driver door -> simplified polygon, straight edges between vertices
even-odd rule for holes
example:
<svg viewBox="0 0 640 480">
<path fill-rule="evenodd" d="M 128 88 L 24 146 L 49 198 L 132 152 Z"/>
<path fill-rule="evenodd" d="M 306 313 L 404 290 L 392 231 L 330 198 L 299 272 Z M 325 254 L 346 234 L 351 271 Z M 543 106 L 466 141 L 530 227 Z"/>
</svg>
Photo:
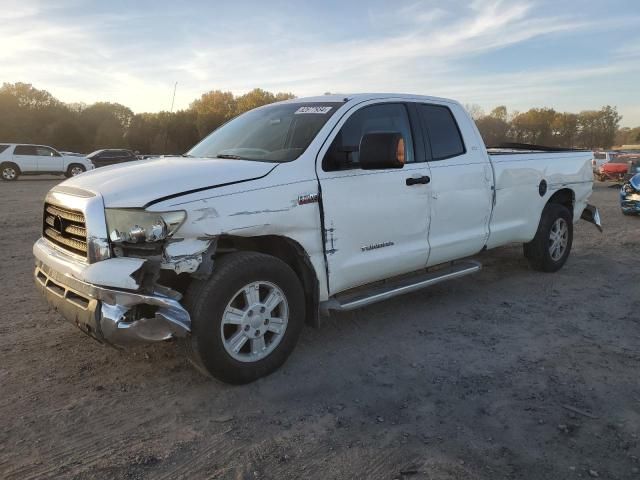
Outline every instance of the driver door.
<svg viewBox="0 0 640 480">
<path fill-rule="evenodd" d="M 422 268 L 426 265 L 429 251 L 428 237 L 429 219 L 429 185 L 423 180 L 428 179 L 429 167 L 422 157 L 424 150 L 415 148 L 407 106 L 402 103 L 378 103 L 363 106 L 338 124 L 338 131 L 320 152 L 317 168 L 321 191 L 326 256 L 328 264 L 328 279 L 330 295 L 361 285 Z M 381 132 L 400 133 L 404 139 L 406 163 L 403 168 L 364 170 L 359 167 L 359 145 L 364 134 Z"/>
</svg>

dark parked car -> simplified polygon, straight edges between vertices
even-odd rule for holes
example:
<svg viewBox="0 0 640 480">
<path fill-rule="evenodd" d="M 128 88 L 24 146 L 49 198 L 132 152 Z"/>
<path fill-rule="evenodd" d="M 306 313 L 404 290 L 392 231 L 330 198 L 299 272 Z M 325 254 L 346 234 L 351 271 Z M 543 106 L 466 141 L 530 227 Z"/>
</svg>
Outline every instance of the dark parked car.
<svg viewBox="0 0 640 480">
<path fill-rule="evenodd" d="M 87 156 L 95 166 L 96 168 L 125 162 L 138 160 L 138 158 L 132 151 L 123 149 L 101 149 L 93 152 Z"/>
<path fill-rule="evenodd" d="M 621 208 L 624 215 L 640 214 L 640 173 L 637 173 L 622 186 L 620 193 Z"/>
</svg>

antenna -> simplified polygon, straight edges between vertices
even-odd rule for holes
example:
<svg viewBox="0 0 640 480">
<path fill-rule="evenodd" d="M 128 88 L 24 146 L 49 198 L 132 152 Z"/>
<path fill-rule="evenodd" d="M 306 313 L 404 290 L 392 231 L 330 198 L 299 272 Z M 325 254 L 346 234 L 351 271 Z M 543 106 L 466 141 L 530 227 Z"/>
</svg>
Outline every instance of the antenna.
<svg viewBox="0 0 640 480">
<path fill-rule="evenodd" d="M 173 94 L 171 105 L 170 113 L 172 113 L 174 106 L 175 98 L 177 87 L 178 82 L 176 81 L 174 85 L 174 89 Z"/>
<path fill-rule="evenodd" d="M 165 138 L 163 150 L 163 155 L 166 154 L 166 151 L 168 139 L 168 132 L 170 117 L 167 122 L 167 125 L 165 133 Z M 173 95 L 172 98 L 170 112 L 169 111 L 170 115 L 173 111 L 177 86 L 178 82 L 176 81 L 174 85 Z"/>
</svg>

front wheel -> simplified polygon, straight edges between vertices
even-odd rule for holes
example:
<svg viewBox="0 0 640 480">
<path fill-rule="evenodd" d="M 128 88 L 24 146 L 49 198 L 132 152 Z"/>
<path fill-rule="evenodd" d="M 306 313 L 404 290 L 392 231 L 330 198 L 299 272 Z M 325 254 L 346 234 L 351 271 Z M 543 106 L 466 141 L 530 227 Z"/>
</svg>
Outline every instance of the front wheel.
<svg viewBox="0 0 640 480">
<path fill-rule="evenodd" d="M 69 178 L 77 176 L 86 171 L 86 168 L 82 165 L 77 164 L 73 164 L 68 167 L 68 168 L 65 174 L 66 177 Z"/>
<path fill-rule="evenodd" d="M 550 203 L 545 206 L 535 237 L 531 242 L 524 244 L 524 254 L 533 269 L 545 272 L 554 272 L 560 269 L 566 261 L 571 250 L 573 235 L 573 225 L 571 212 L 564 206 L 559 204 Z"/>
<path fill-rule="evenodd" d="M 7 181 L 16 181 L 20 174 L 20 170 L 15 164 L 11 163 L 4 163 L 0 165 L 0 172 L 2 180 Z"/>
<path fill-rule="evenodd" d="M 235 252 L 217 259 L 212 277 L 207 281 L 194 280 L 185 294 L 185 305 L 191 316 L 192 326 L 191 336 L 180 340 L 190 360 L 201 372 L 228 383 L 237 384 L 248 383 L 271 373 L 281 366 L 292 352 L 299 336 L 304 322 L 304 292 L 296 275 L 288 265 L 275 257 L 253 252 Z"/>
</svg>

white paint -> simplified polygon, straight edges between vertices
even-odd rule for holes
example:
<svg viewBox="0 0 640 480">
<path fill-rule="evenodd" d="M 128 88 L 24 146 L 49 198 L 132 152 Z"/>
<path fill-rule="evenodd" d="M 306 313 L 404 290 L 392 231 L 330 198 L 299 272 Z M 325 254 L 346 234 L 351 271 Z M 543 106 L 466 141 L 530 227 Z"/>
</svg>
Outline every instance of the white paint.
<svg viewBox="0 0 640 480">
<path fill-rule="evenodd" d="M 592 189 L 591 152 L 539 153 L 488 156 L 474 123 L 457 102 L 439 98 L 407 95 L 364 94 L 351 96 L 331 117 L 301 156 L 294 161 L 280 164 L 252 161 L 187 158 L 170 158 L 130 163 L 106 168 L 69 180 L 64 184 L 96 192 L 102 196 L 106 207 L 142 207 L 161 198 L 146 209 L 150 211 L 185 210 L 187 218 L 174 237 L 165 249 L 163 268 L 193 273 L 212 239 L 222 234 L 249 237 L 271 235 L 285 237 L 299 244 L 309 257 L 320 285 L 320 301 L 349 288 L 473 254 L 486 246 L 490 248 L 513 242 L 527 242 L 533 238 L 545 203 L 555 191 L 567 187 L 575 193 L 574 220 L 578 220 Z M 453 111 L 464 139 L 467 153 L 447 160 L 407 164 L 401 169 L 383 170 L 323 172 L 321 161 L 332 140 L 348 117 L 362 107 L 381 102 L 413 102 L 446 105 Z M 406 177 L 425 175 L 432 177 L 430 184 L 406 186 Z M 320 103 L 339 99 L 319 97 L 312 99 L 294 99 L 288 103 Z M 300 196 L 320 194 L 320 202 L 298 205 Z M 548 191 L 542 198 L 537 191 L 541 179 L 548 182 Z M 117 277 L 125 276 L 125 270 L 116 269 L 109 273 Z M 321 219 L 321 205 L 324 212 L 324 243 Z"/>
<path fill-rule="evenodd" d="M 118 288 L 130 290 L 136 290 L 141 286 L 130 276 L 142 267 L 146 260 L 128 257 L 121 258 L 113 258 L 88 265 L 81 275 L 79 279 L 87 283 L 102 286 Z"/>
<path fill-rule="evenodd" d="M 66 181 L 64 185 L 71 185 L 76 187 L 99 192 L 108 208 L 124 208 L 141 207 L 154 200 L 175 193 L 182 192 L 245 180 L 265 175 L 277 165 L 272 163 L 205 158 L 165 157 L 161 158 L 129 162 L 103 167 Z"/>
<path fill-rule="evenodd" d="M 136 290 L 140 287 L 131 276 L 143 266 L 146 260 L 137 258 L 113 258 L 90 264 L 77 261 L 55 247 L 43 237 L 34 244 L 33 253 L 36 258 L 53 269 L 66 276 L 72 277 L 83 282 L 101 286 L 132 290 Z"/>
</svg>

